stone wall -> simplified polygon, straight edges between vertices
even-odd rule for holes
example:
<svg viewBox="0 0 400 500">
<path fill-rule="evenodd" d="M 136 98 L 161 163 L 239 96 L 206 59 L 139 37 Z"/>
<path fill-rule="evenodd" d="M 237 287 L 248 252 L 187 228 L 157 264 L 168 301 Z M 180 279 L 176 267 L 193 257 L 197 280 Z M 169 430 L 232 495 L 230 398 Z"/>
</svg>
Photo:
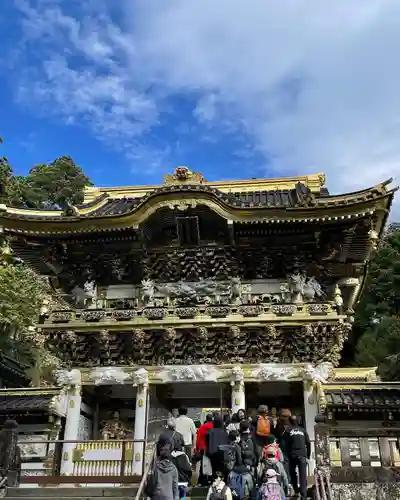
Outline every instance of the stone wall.
<svg viewBox="0 0 400 500">
<path fill-rule="evenodd" d="M 400 483 L 395 483 L 390 484 L 388 483 L 342 483 L 344 484 L 333 483 L 332 486 L 333 500 L 400 500 Z"/>
</svg>

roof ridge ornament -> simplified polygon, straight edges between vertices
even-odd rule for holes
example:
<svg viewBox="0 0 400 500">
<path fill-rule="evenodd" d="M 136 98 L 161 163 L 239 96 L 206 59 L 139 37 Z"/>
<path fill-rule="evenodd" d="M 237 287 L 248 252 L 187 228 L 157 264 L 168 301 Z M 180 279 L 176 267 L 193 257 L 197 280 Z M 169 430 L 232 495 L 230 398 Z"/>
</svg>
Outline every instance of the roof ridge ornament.
<svg viewBox="0 0 400 500">
<path fill-rule="evenodd" d="M 171 184 L 177 184 L 194 183 L 198 183 L 202 184 L 206 182 L 206 180 L 202 174 L 198 172 L 193 172 L 186 166 L 177 166 L 173 174 L 166 174 L 164 177 L 164 184 L 170 185 Z"/>
</svg>

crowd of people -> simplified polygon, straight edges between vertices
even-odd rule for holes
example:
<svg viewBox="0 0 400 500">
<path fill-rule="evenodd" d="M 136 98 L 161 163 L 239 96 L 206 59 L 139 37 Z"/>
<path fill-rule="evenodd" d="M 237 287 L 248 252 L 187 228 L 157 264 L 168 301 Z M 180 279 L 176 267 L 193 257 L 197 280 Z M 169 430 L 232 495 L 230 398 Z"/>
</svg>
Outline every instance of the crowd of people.
<svg viewBox="0 0 400 500">
<path fill-rule="evenodd" d="M 282 410 L 277 421 L 270 418 L 268 412 L 268 406 L 259 406 L 257 417 L 248 418 L 244 409 L 239 410 L 228 419 L 223 419 L 219 413 L 206 415 L 205 422 L 196 430 L 193 420 L 188 417 L 186 408 L 180 408 L 178 418 L 169 420 L 166 428 L 160 436 L 157 443 L 157 458 L 154 469 L 147 483 L 146 494 L 153 500 L 185 500 L 192 478 L 193 463 L 196 463 L 198 485 L 209 486 L 207 500 L 285 500 L 291 493 L 302 500 L 307 499 L 307 463 L 310 458 L 311 450 L 310 439 L 305 429 L 298 425 L 296 417 L 287 409 Z"/>
</svg>

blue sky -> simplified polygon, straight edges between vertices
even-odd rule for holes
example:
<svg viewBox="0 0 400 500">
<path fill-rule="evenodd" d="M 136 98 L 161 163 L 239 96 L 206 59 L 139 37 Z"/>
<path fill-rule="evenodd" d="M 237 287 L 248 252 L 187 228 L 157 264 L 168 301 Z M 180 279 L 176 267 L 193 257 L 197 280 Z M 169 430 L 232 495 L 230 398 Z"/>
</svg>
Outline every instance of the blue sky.
<svg viewBox="0 0 400 500">
<path fill-rule="evenodd" d="M 7 77 L 0 79 L 1 134 L 4 139 L 0 154 L 8 157 L 17 173 L 25 173 L 34 163 L 47 162 L 61 155 L 71 155 L 97 185 L 116 185 L 157 183 L 178 165 L 188 165 L 191 170 L 200 171 L 210 180 L 326 172 L 331 192 L 348 191 L 372 185 L 400 173 L 400 64 L 400 2 L 396 0 L 309 0 L 250 0 L 167 0 L 6 0 L 0 13 L 1 73 Z"/>
</svg>

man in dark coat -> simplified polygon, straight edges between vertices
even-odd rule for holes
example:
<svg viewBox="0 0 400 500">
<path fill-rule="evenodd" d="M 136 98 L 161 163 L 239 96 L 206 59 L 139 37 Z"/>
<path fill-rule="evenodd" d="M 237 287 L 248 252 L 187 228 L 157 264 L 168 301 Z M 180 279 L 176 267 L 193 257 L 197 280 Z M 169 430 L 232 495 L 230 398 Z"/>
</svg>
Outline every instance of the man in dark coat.
<svg viewBox="0 0 400 500">
<path fill-rule="evenodd" d="M 170 418 L 167 422 L 167 427 L 160 435 L 157 444 L 157 456 L 159 456 L 159 450 L 160 446 L 159 443 L 169 441 L 172 443 L 172 450 L 181 450 L 184 445 L 184 439 L 182 435 L 176 429 L 176 422 L 174 418 Z"/>
</svg>

